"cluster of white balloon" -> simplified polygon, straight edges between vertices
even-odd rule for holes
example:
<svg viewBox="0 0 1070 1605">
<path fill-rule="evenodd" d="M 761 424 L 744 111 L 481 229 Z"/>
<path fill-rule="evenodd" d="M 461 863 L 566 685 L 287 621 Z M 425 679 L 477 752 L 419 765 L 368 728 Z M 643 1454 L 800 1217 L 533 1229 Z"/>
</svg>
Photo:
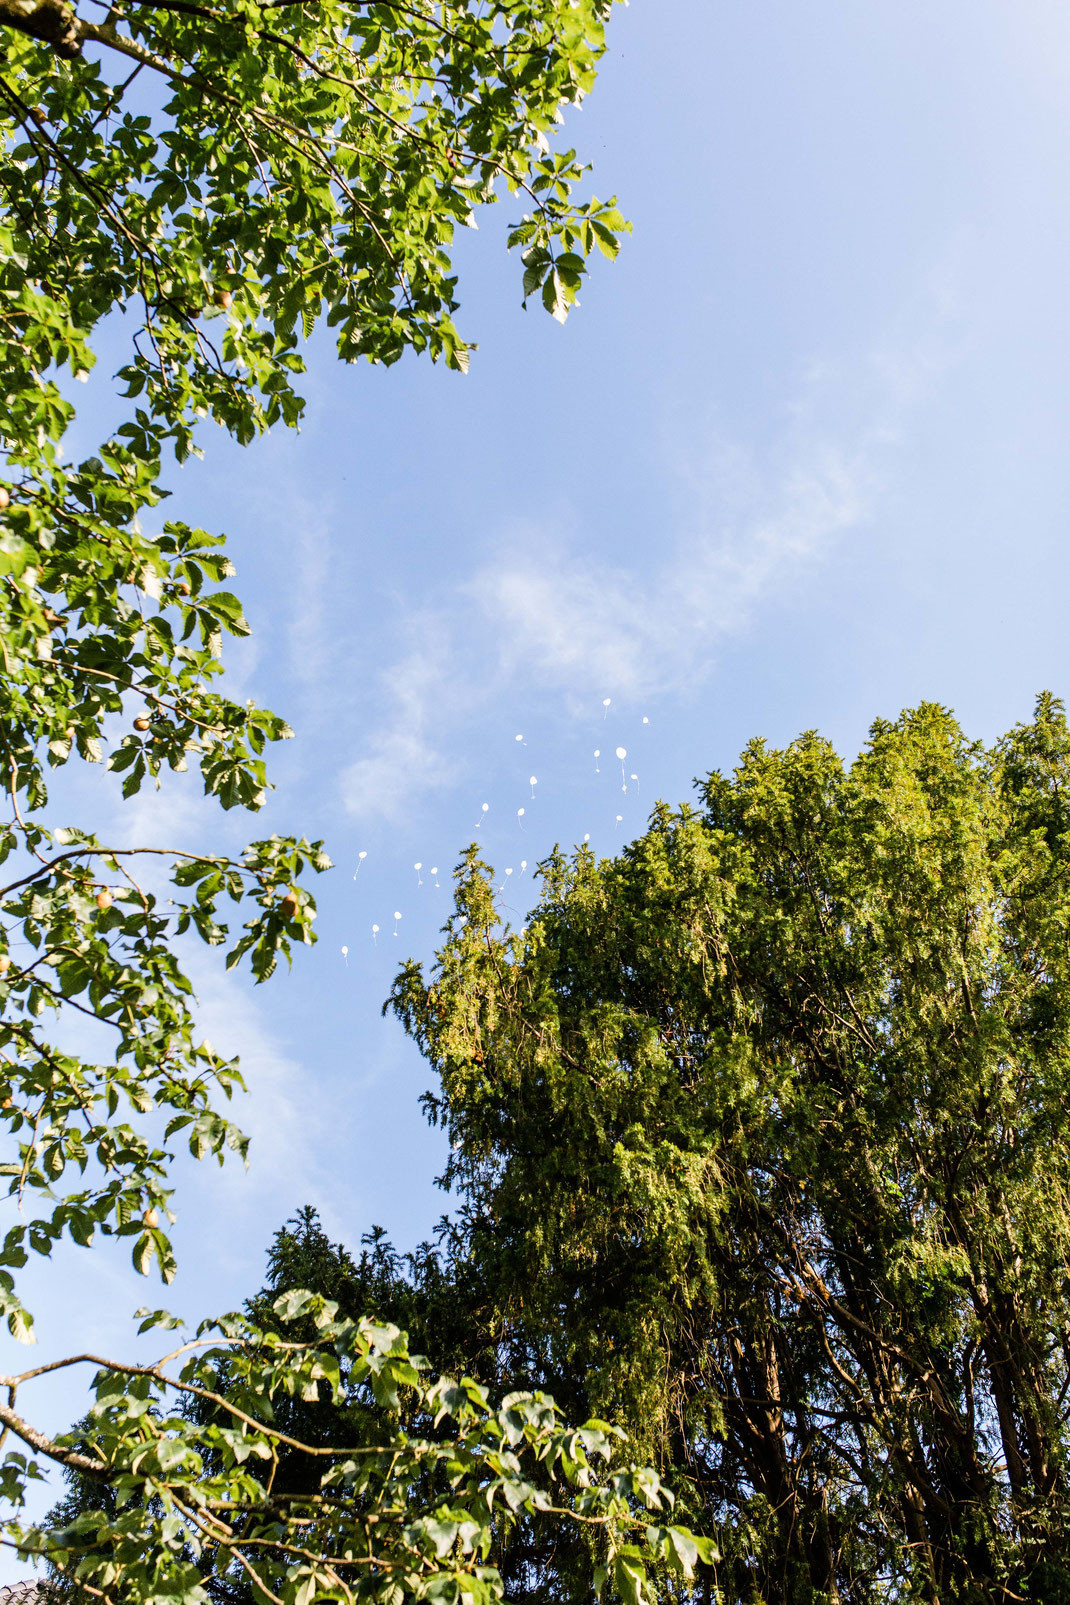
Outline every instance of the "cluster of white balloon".
<svg viewBox="0 0 1070 1605">
<path fill-rule="evenodd" d="M 627 794 L 629 780 L 634 784 L 637 797 L 639 794 L 639 778 L 637 772 L 625 769 L 629 751 L 621 744 L 613 750 L 621 768 L 621 792 Z M 485 800 L 481 805 L 479 816 L 473 828 L 479 831 L 491 809 L 491 804 Z M 413 863 L 417 890 L 424 886 L 422 860 Z M 525 831 L 526 806 L 522 804 L 516 808 L 516 818 L 519 829 Z M 514 867 L 504 869 L 504 879 L 495 891 L 500 894 L 509 883 L 514 874 Z M 360 850 L 352 880 L 357 879 L 368 854 L 366 850 Z M 538 777 L 532 773 L 528 779 L 530 795 L 526 802 L 535 800 Z M 430 866 L 428 873 L 436 889 L 441 887 L 438 866 Z M 393 935 L 397 937 L 403 916 L 396 908 L 393 912 Z M 377 923 L 371 923 L 370 932 L 373 943 L 377 947 L 381 926 Z M 608 719 L 612 698 L 602 698 L 603 720 Z M 600 774 L 601 748 L 594 748 L 595 773 Z M 515 744 L 527 746 L 527 741 L 521 732 L 514 737 Z M 618 830 L 623 822 L 623 814 L 616 813 L 613 826 Z M 526 873 L 528 861 L 521 858 L 519 866 L 520 877 Z M 343 945 L 340 951 L 348 968 L 348 945 Z M 582 837 L 585 845 L 590 843 L 590 831 Z M 641 722 L 644 727 L 649 725 L 649 718 L 644 715 Z"/>
</svg>

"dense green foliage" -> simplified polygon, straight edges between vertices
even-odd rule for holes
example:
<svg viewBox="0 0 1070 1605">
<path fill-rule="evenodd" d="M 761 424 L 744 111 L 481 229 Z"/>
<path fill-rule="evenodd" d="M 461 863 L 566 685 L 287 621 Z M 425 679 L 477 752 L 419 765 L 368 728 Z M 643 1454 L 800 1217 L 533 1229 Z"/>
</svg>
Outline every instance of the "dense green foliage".
<svg viewBox="0 0 1070 1605">
<path fill-rule="evenodd" d="M 145 1600 L 257 1599 L 375 1601 L 429 1600 L 486 1605 L 501 1598 L 501 1579 L 491 1560 L 494 1542 L 525 1516 L 580 1523 L 600 1535 L 602 1576 L 632 1605 L 647 1599 L 645 1563 L 653 1555 L 687 1577 L 707 1542 L 661 1520 L 673 1501 L 652 1469 L 624 1467 L 598 1481 L 593 1466 L 609 1457 L 621 1433 L 598 1420 L 567 1428 L 552 1400 L 538 1392 L 514 1392 L 496 1409 L 473 1380 L 428 1379 L 395 1326 L 341 1318 L 334 1303 L 304 1289 L 277 1298 L 270 1327 L 259 1328 L 237 1314 L 209 1324 L 153 1367 L 108 1364 L 97 1373 L 90 1417 L 52 1453 L 83 1478 L 83 1494 L 66 1523 L 20 1534 L 22 1551 L 44 1555 L 74 1596 Z M 330 1400 L 332 1430 L 329 1445 L 294 1438 L 277 1418 L 275 1402 Z M 9 1455 L 3 1492 L 12 1493 L 19 1471 Z M 290 1330 L 298 1318 L 315 1329 L 307 1339 Z M 418 1433 L 398 1420 L 402 1409 L 415 1417 Z M 84 1496 L 96 1478 L 105 1497 Z"/>
<path fill-rule="evenodd" d="M 868 748 L 848 767 L 813 733 L 778 752 L 754 742 L 733 775 L 709 777 L 698 809 L 657 807 L 647 833 L 612 860 L 555 855 L 543 867 L 543 900 L 518 932 L 501 926 L 490 876 L 471 852 L 460 871 L 456 918 L 430 977 L 411 966 L 398 980 L 393 1003 L 442 1079 L 429 1107 L 452 1139 L 447 1180 L 465 1196 L 456 1274 L 484 1348 L 476 1369 L 551 1389 L 569 1410 L 619 1419 L 677 1488 L 687 1519 L 717 1535 L 723 1558 L 710 1582 L 727 1601 L 1064 1600 L 1070 1596 L 1070 1280 L 1070 737 L 1060 703 L 1042 696 L 1033 719 L 987 749 L 966 740 L 949 712 L 931 705 L 874 727 Z"/>
<path fill-rule="evenodd" d="M 179 1346 L 169 1367 L 105 1367 L 95 1380 L 96 1404 L 60 1447 L 71 1489 L 25 1546 L 47 1559 L 54 1598 L 82 1602 L 92 1597 L 212 1599 L 218 1605 L 246 1605 L 266 1598 L 369 1600 L 429 1599 L 485 1605 L 502 1597 L 501 1555 L 515 1558 L 519 1536 L 536 1531 L 544 1544 L 580 1547 L 585 1561 L 584 1593 L 607 1584 L 629 1605 L 650 1600 L 646 1567 L 687 1580 L 699 1558 L 712 1559 L 712 1544 L 668 1520 L 674 1497 L 651 1469 L 624 1465 L 600 1482 L 594 1473 L 624 1435 L 598 1419 L 569 1429 L 549 1396 L 514 1390 L 495 1411 L 477 1382 L 429 1375 L 428 1362 L 411 1355 L 398 1327 L 347 1314 L 385 1305 L 415 1316 L 444 1308 L 446 1288 L 435 1254 L 424 1248 L 404 1265 L 377 1230 L 357 1262 L 325 1236 L 311 1209 L 275 1235 L 266 1285 L 241 1314 L 205 1326 L 198 1339 Z M 144 1324 L 173 1324 L 157 1314 Z"/>
</svg>

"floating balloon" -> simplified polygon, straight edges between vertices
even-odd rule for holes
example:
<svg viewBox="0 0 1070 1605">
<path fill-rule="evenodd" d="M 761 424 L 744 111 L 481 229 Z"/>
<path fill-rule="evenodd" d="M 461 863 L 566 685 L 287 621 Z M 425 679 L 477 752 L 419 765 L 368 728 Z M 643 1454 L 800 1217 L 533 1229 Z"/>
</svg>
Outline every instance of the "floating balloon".
<svg viewBox="0 0 1070 1605">
<path fill-rule="evenodd" d="M 616 749 L 616 756 L 621 763 L 622 783 L 622 791 L 627 792 L 627 787 L 624 766 L 624 761 L 627 756 L 627 749 L 619 745 Z"/>
<path fill-rule="evenodd" d="M 423 885 L 421 872 L 422 868 L 422 861 L 417 861 L 414 865 L 414 869 L 418 876 L 418 887 Z"/>
<path fill-rule="evenodd" d="M 475 828 L 479 828 L 483 822 L 483 818 L 489 809 L 489 803 L 485 802 L 481 805 L 481 817 Z"/>
<path fill-rule="evenodd" d="M 437 882 L 438 867 L 432 866 L 430 873 L 435 879 L 435 884 L 437 888 L 439 884 L 438 880 Z"/>
<path fill-rule="evenodd" d="M 522 806 L 517 809 L 517 817 L 519 826 L 523 831 L 524 827 L 522 822 L 525 814 L 525 808 Z"/>
<path fill-rule="evenodd" d="M 642 716 L 642 725 L 649 725 L 649 720 L 647 716 Z"/>
<path fill-rule="evenodd" d="M 596 773 L 600 773 L 598 761 L 600 757 L 600 749 L 594 749 L 595 769 Z"/>
<path fill-rule="evenodd" d="M 398 934 L 397 926 L 402 917 L 401 911 L 394 910 L 394 914 L 395 926 L 393 935 L 397 936 Z"/>
<path fill-rule="evenodd" d="M 590 833 L 585 833 L 583 840 L 585 844 L 588 844 L 590 840 Z"/>
<path fill-rule="evenodd" d="M 513 869 L 511 868 L 506 868 L 505 873 L 506 877 L 510 877 L 513 873 Z"/>
<path fill-rule="evenodd" d="M 345 961 L 346 967 L 348 967 L 348 952 L 349 950 L 347 945 L 343 945 L 341 948 L 342 955 Z"/>
<path fill-rule="evenodd" d="M 526 744 L 524 742 L 524 738 L 522 734 L 517 734 L 514 739 L 518 743 Z"/>
<path fill-rule="evenodd" d="M 526 871 L 527 865 L 527 860 L 521 860 L 520 869 L 522 874 Z"/>
<path fill-rule="evenodd" d="M 531 795 L 533 799 L 535 795 L 535 787 L 537 784 L 537 778 L 533 775 L 529 777 L 529 783 L 531 787 Z"/>
<path fill-rule="evenodd" d="M 362 851 L 358 853 L 358 861 L 356 870 L 354 872 L 353 879 L 356 880 L 362 862 L 367 858 L 367 851 Z"/>
<path fill-rule="evenodd" d="M 618 814 L 615 818 L 618 826 L 622 823 L 623 816 Z"/>
<path fill-rule="evenodd" d="M 604 711 L 604 719 L 607 717 L 608 709 L 611 704 L 611 698 L 604 698 L 602 704 Z"/>
<path fill-rule="evenodd" d="M 380 928 L 378 924 L 373 924 L 371 927 L 373 938 L 373 942 L 377 948 L 377 936 Z"/>
<path fill-rule="evenodd" d="M 637 794 L 639 791 L 639 780 L 637 774 L 633 772 L 630 774 L 630 778 L 635 782 Z"/>
</svg>

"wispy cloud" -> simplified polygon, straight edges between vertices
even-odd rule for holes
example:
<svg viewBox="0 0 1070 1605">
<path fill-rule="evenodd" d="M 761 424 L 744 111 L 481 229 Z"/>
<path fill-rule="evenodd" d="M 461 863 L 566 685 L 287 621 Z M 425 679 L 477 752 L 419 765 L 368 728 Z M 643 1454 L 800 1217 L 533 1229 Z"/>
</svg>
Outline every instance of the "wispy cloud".
<svg viewBox="0 0 1070 1605">
<path fill-rule="evenodd" d="M 647 572 L 593 560 L 547 537 L 510 543 L 510 552 L 487 563 L 468 585 L 493 639 L 500 668 L 506 679 L 527 678 L 570 690 L 589 700 L 596 693 L 651 695 L 693 686 L 709 676 L 721 641 L 748 623 L 755 605 L 790 582 L 800 567 L 820 557 L 835 538 L 865 520 L 870 472 L 866 460 L 851 460 L 832 448 L 821 448 L 809 462 L 793 462 L 781 481 L 756 504 L 740 512 L 714 487 L 704 497 L 709 503 L 670 547 L 661 565 Z"/>
<path fill-rule="evenodd" d="M 364 821 L 395 819 L 406 810 L 414 796 L 449 785 L 456 768 L 439 743 L 440 732 L 458 701 L 452 641 L 439 620 L 423 617 L 412 623 L 412 631 L 422 642 L 380 677 L 381 704 L 385 712 L 369 743 L 367 752 L 344 770 L 341 781 L 343 801 L 348 813 Z"/>
<path fill-rule="evenodd" d="M 865 452 L 851 457 L 827 445 L 789 463 L 773 484 L 717 442 L 687 491 L 685 525 L 646 571 L 590 556 L 562 534 L 532 525 L 515 527 L 499 552 L 456 587 L 448 605 L 410 620 L 411 649 L 380 678 L 382 716 L 364 754 L 341 774 L 342 796 L 347 812 L 363 822 L 402 820 L 426 794 L 446 788 L 458 775 L 458 731 L 495 697 L 535 685 L 562 692 L 578 706 L 600 696 L 650 695 L 696 688 L 709 677 L 724 639 L 745 626 L 757 605 L 791 584 L 801 567 L 818 559 L 834 540 L 864 521 L 872 472 Z"/>
<path fill-rule="evenodd" d="M 540 688 L 562 693 L 566 704 L 590 708 L 593 699 L 690 693 L 708 681 L 728 639 L 753 626 L 758 610 L 778 603 L 848 536 L 860 536 L 874 516 L 905 421 L 951 358 L 944 334 L 924 331 L 917 340 L 891 341 L 850 372 L 814 365 L 757 446 L 745 446 L 714 427 L 697 428 L 691 420 L 670 433 L 665 449 L 665 523 L 646 538 L 631 530 L 623 559 L 606 557 L 604 539 L 586 546 L 576 532 L 533 520 L 500 533 L 490 556 L 457 582 L 451 597 L 409 623 L 410 646 L 382 680 L 388 708 L 362 756 L 343 772 L 346 808 L 359 818 L 399 817 L 453 778 L 465 728 L 488 701 Z"/>
<path fill-rule="evenodd" d="M 285 1176 L 287 1190 L 299 1199 L 317 1201 L 323 1191 L 324 1118 L 321 1104 L 308 1096 L 309 1067 L 290 1053 L 272 1031 L 257 997 L 236 989 L 219 967 L 204 959 L 188 966 L 196 987 L 198 1023 L 220 1052 L 238 1055 L 249 1096 L 236 1099 L 228 1112 L 250 1138 L 250 1169 L 247 1176 L 239 1160 L 228 1161 L 223 1167 L 199 1167 L 201 1193 L 211 1193 L 230 1210 L 242 1208 L 262 1218 L 265 1204 L 278 1194 L 279 1178 Z"/>
</svg>

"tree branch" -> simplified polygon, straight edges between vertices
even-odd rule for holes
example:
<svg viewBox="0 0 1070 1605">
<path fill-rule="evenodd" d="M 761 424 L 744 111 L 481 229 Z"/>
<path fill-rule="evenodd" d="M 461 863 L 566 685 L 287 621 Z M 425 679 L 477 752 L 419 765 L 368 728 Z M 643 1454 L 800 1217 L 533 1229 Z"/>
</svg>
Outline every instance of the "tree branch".
<svg viewBox="0 0 1070 1605">
<path fill-rule="evenodd" d="M 65 1448 L 35 1429 L 15 1412 L 11 1406 L 0 1403 L 0 1422 L 31 1448 L 64 1466 L 104 1481 L 111 1481 L 111 1474 L 105 1462 L 83 1455 L 77 1451 Z"/>
<path fill-rule="evenodd" d="M 58 55 L 65 59 L 75 59 L 82 51 L 81 34 L 85 24 L 80 24 L 72 9 L 62 0 L 0 0 L 0 23 L 51 45 Z"/>
</svg>

